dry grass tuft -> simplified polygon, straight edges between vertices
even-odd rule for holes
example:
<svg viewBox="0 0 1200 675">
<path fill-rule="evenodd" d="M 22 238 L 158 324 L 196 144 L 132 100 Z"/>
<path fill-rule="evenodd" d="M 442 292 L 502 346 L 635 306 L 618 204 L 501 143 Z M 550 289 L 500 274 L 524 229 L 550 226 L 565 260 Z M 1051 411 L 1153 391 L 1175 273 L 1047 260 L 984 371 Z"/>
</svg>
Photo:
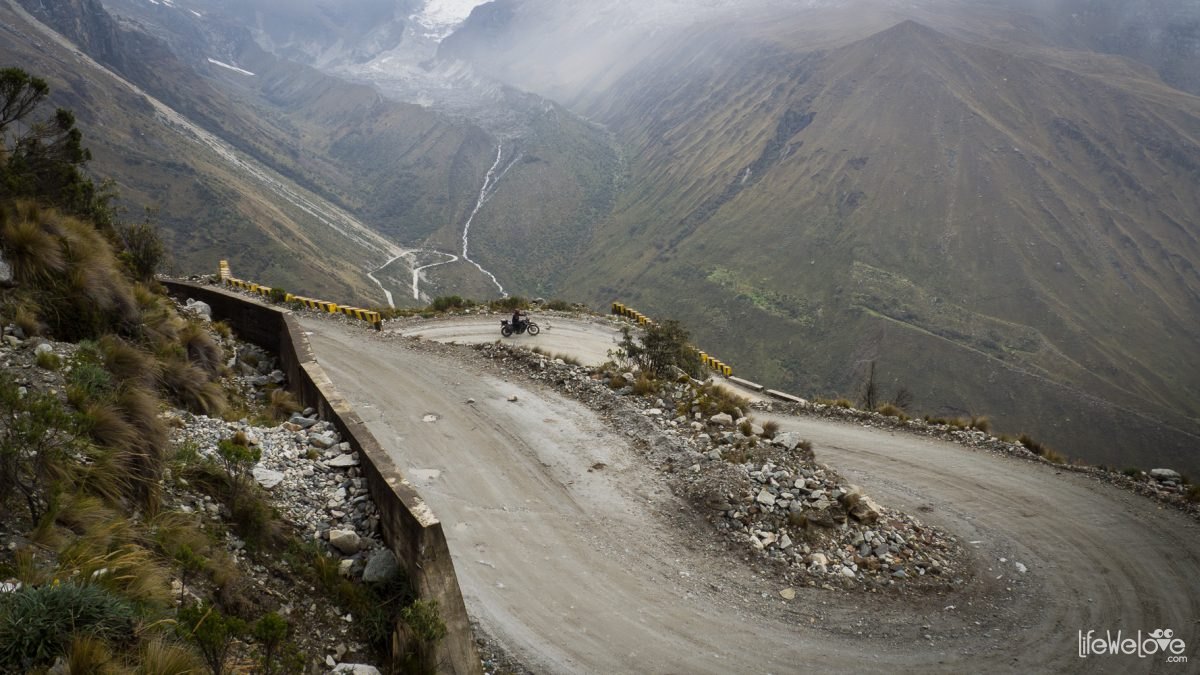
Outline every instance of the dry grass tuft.
<svg viewBox="0 0 1200 675">
<path fill-rule="evenodd" d="M 190 321 L 182 327 L 178 336 L 179 342 L 184 348 L 190 362 L 212 376 L 216 376 L 220 374 L 223 368 L 223 356 L 221 348 L 215 342 L 204 325 L 196 321 Z"/>
<path fill-rule="evenodd" d="M 106 335 L 98 341 L 100 354 L 106 368 L 117 383 L 131 383 L 148 387 L 154 384 L 156 373 L 156 364 L 152 356 L 128 342 L 112 335 Z"/>
<path fill-rule="evenodd" d="M 295 395 L 285 389 L 274 389 L 269 393 L 268 411 L 273 420 L 286 420 L 294 413 L 298 412 L 304 408 Z"/>
<path fill-rule="evenodd" d="M 228 407 L 224 392 L 219 383 L 211 381 L 208 374 L 199 367 L 178 359 L 169 358 L 160 366 L 159 383 L 174 401 L 193 412 L 214 417 L 220 417 Z"/>
<path fill-rule="evenodd" d="M 160 637 L 146 643 L 141 653 L 140 664 L 135 672 L 139 675 L 197 675 L 207 670 L 200 657 L 186 645 L 170 642 Z"/>
<path fill-rule="evenodd" d="M 56 233 L 44 223 L 42 209 L 29 202 L 19 202 L 0 211 L 0 245 L 17 281 L 21 283 L 36 283 L 43 282 L 66 270 L 66 259 Z"/>
</svg>

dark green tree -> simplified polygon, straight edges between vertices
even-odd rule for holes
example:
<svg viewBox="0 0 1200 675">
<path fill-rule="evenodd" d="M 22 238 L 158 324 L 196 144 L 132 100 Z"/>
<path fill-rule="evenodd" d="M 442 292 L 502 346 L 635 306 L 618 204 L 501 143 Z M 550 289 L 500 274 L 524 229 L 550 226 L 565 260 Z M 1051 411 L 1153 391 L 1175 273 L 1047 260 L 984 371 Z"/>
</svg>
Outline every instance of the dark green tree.
<svg viewBox="0 0 1200 675">
<path fill-rule="evenodd" d="M 0 68 L 0 135 L 3 139 L 3 149 L 0 164 L 0 198 L 10 199 L 24 197 L 38 199 L 72 214 L 92 220 L 100 230 L 111 233 L 115 218 L 111 204 L 113 196 L 109 190 L 100 188 L 82 173 L 82 168 L 91 158 L 90 151 L 83 146 L 82 133 L 76 126 L 76 117 L 69 109 L 57 108 L 52 115 L 37 118 L 33 115 L 51 92 L 45 80 L 30 75 L 20 68 Z"/>
</svg>

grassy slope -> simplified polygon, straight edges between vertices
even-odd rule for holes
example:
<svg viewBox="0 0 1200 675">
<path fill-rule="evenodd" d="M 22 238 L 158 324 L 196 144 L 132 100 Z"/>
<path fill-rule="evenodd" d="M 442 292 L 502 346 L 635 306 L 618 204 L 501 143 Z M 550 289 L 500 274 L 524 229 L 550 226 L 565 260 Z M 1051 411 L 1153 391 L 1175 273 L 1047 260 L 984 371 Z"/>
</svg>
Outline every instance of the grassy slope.
<svg viewBox="0 0 1200 675">
<path fill-rule="evenodd" d="M 943 411 L 968 409 L 993 413 L 1003 427 L 1030 429 L 1075 454 L 1115 463 L 1118 452 L 1179 458 L 1193 441 L 1150 423 L 1114 437 L 1094 421 L 1099 405 L 1080 391 L 1150 412 L 1173 426 L 1196 429 L 1200 375 L 1191 353 L 1198 340 L 1200 281 L 1191 262 L 1200 258 L 1193 222 L 1200 222 L 1200 206 L 1190 188 L 1200 176 L 1200 101 L 1152 82 L 1124 80 L 1120 89 L 1098 78 L 953 40 L 915 24 L 905 24 L 854 45 L 812 57 L 764 45 L 743 62 L 712 49 L 694 52 L 686 67 L 697 76 L 681 79 L 674 68 L 642 73 L 603 113 L 632 144 L 633 188 L 596 240 L 597 264 L 582 263 L 569 288 L 585 294 L 595 278 L 612 279 L 591 299 L 629 298 L 647 310 L 684 316 L 696 326 L 700 340 L 753 376 L 811 391 L 851 390 L 862 360 L 876 357 L 891 376 L 917 391 L 922 407 Z M 756 326 L 754 345 L 741 344 L 750 321 Z"/>
</svg>

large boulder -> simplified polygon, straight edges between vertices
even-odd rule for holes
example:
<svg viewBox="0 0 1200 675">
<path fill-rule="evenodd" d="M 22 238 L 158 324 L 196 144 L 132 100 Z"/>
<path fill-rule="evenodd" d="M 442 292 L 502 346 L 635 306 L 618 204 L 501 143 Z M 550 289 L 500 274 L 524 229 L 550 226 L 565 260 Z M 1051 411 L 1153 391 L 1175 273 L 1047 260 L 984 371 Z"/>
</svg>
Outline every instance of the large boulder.
<svg viewBox="0 0 1200 675">
<path fill-rule="evenodd" d="M 338 675 L 381 675 L 380 671 L 374 666 L 363 664 L 356 664 L 340 663 L 333 668 L 331 672 Z"/>
<path fill-rule="evenodd" d="M 373 583 L 380 583 L 389 581 L 399 573 L 399 565 L 394 555 L 390 550 L 382 549 L 373 553 L 368 560 L 362 577 L 364 582 Z"/>
<path fill-rule="evenodd" d="M 849 515 L 860 522 L 867 524 L 871 524 L 876 522 L 882 514 L 882 508 L 869 497 L 863 496 L 849 511 Z"/>
<path fill-rule="evenodd" d="M 1180 482 L 1181 476 L 1179 473 L 1171 469 L 1163 468 L 1156 468 L 1149 471 L 1149 475 L 1156 480 L 1162 482 Z"/>
<path fill-rule="evenodd" d="M 798 432 L 789 431 L 776 434 L 771 443 L 784 448 L 789 451 L 793 451 L 804 439 Z"/>
<path fill-rule="evenodd" d="M 206 320 L 212 321 L 212 309 L 207 303 L 190 298 L 186 302 L 185 312 L 186 311 Z"/>
<path fill-rule="evenodd" d="M 351 555 L 359 551 L 361 541 L 359 536 L 354 530 L 335 530 L 329 530 L 329 543 L 344 554 Z"/>
<path fill-rule="evenodd" d="M 260 465 L 256 465 L 252 470 L 253 477 L 264 489 L 272 489 L 281 483 L 285 477 L 284 473 L 264 467 Z"/>
</svg>

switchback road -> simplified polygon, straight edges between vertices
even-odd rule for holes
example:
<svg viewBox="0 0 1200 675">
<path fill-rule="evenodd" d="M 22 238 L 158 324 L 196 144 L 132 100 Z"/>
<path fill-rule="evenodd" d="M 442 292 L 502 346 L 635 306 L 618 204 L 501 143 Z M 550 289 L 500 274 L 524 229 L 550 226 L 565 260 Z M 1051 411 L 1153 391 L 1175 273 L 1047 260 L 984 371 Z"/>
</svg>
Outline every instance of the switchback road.
<svg viewBox="0 0 1200 675">
<path fill-rule="evenodd" d="M 927 598 L 801 588 L 793 601 L 780 600 L 778 585 L 737 554 L 703 544 L 704 524 L 667 491 L 654 468 L 643 466 L 632 444 L 589 409 L 518 376 L 482 366 L 471 353 L 446 354 L 331 320 L 304 318 L 318 361 L 443 521 L 469 612 L 485 631 L 538 673 L 791 673 L 815 670 L 838 672 L 1196 672 L 1200 661 L 1200 525 L 1147 499 L 1054 467 L 897 433 L 805 417 L 781 418 L 785 428 L 799 431 L 813 442 L 818 460 L 844 473 L 880 502 L 912 512 L 959 537 L 971 553 L 973 574 L 963 588 Z M 1077 631 L 1145 633 L 1164 628 L 1185 641 L 1189 663 L 1168 663 L 1164 656 L 1078 656 Z M 466 335 L 499 327 L 494 317 L 478 317 L 439 334 L 438 340 L 467 342 Z M 599 321 L 590 340 L 610 340 L 611 328 Z"/>
</svg>

